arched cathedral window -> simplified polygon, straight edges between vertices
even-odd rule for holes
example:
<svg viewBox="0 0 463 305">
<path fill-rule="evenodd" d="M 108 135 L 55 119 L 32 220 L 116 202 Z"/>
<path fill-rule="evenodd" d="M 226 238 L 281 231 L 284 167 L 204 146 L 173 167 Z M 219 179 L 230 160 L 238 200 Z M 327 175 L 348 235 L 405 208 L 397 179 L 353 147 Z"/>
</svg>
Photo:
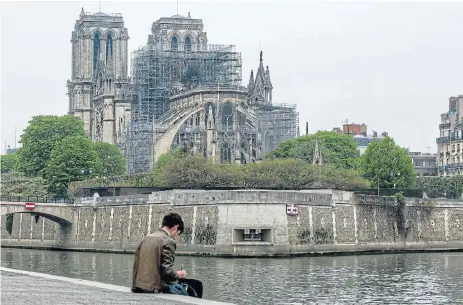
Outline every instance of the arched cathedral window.
<svg viewBox="0 0 463 305">
<path fill-rule="evenodd" d="M 95 33 L 94 37 L 94 41 L 93 50 L 94 51 L 93 58 L 93 67 L 94 71 L 95 71 L 97 64 L 100 52 L 100 38 L 99 33 Z"/>
<path fill-rule="evenodd" d="M 222 144 L 221 149 L 221 161 L 225 163 L 226 162 L 231 162 L 231 148 L 230 148 L 228 143 L 226 142 Z"/>
<path fill-rule="evenodd" d="M 188 36 L 185 40 L 185 51 L 191 52 L 189 51 L 191 51 L 191 41 L 189 37 Z"/>
<path fill-rule="evenodd" d="M 171 44 L 171 50 L 173 51 L 177 51 L 178 49 L 178 41 L 176 37 L 172 37 Z"/>
<path fill-rule="evenodd" d="M 112 57 L 113 55 L 113 43 L 111 35 L 109 35 L 107 36 L 106 45 L 106 62 L 108 61 L 108 57 Z"/>
<path fill-rule="evenodd" d="M 233 129 L 233 107 L 231 103 L 230 102 L 226 102 L 223 106 L 222 111 L 222 130 L 227 131 L 232 131 Z"/>
</svg>

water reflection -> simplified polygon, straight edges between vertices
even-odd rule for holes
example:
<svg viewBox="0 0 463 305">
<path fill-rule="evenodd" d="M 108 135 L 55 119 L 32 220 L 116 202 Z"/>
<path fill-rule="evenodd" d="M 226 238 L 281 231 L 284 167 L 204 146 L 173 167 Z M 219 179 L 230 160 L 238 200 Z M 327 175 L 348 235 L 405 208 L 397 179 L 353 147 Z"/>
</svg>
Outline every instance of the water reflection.
<svg viewBox="0 0 463 305">
<path fill-rule="evenodd" d="M 463 253 L 424 253 L 418 254 L 374 255 L 330 257 L 315 257 L 284 259 L 235 259 L 204 257 L 178 257 L 176 263 L 178 269 L 182 264 L 191 277 L 201 279 L 205 285 L 205 296 L 210 299 L 232 302 L 238 304 L 422 304 L 454 304 L 463 300 Z M 126 286 L 131 286 L 133 255 L 73 252 L 61 252 L 15 249 L 2 249 L 1 258 L 1 266 L 92 280 Z"/>
</svg>

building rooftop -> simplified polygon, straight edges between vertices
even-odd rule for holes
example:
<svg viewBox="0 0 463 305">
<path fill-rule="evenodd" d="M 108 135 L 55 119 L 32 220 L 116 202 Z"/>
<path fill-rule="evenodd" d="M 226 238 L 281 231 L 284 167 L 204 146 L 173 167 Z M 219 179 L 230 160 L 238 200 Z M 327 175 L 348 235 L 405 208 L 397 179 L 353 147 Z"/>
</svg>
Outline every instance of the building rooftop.
<svg viewBox="0 0 463 305">
<path fill-rule="evenodd" d="M 182 18 L 186 19 L 187 17 L 176 14 L 176 15 L 171 16 L 170 18 Z"/>
<path fill-rule="evenodd" d="M 354 135 L 353 138 L 356 139 L 378 139 L 380 140 L 384 138 L 384 136 L 382 135 L 376 135 L 378 136 L 370 135 L 366 135 L 366 136 L 359 134 L 361 135 Z"/>
</svg>

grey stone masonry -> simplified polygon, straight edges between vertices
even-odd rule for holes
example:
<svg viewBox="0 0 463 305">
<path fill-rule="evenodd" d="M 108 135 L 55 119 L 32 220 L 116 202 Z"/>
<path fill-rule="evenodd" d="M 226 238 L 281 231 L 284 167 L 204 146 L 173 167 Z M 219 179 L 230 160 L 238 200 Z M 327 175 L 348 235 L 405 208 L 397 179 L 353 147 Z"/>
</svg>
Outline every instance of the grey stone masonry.
<svg viewBox="0 0 463 305">
<path fill-rule="evenodd" d="M 333 195 L 330 193 L 316 193 L 311 190 L 307 191 L 281 190 L 276 191 L 272 190 L 254 190 L 244 189 L 242 190 L 174 190 L 154 192 L 149 195 L 142 194 L 138 195 L 99 197 L 95 198 L 89 197 L 76 198 L 75 205 L 90 206 L 88 205 L 98 206 L 150 204 L 170 204 L 176 206 L 210 205 L 223 204 L 242 204 L 247 203 L 284 204 L 313 205 L 328 206 L 333 204 Z"/>
<path fill-rule="evenodd" d="M 79 205 L 87 206 L 92 205 L 96 206 L 115 205 L 113 206 L 122 205 L 126 205 L 147 204 L 150 195 L 146 194 L 140 194 L 136 195 L 115 196 L 101 197 L 84 197 L 76 198 L 73 205 L 81 206 Z"/>
<path fill-rule="evenodd" d="M 272 190 L 256 190 L 245 189 L 241 190 L 174 190 L 158 192 L 153 192 L 149 197 L 149 203 L 169 203 L 175 206 L 184 205 L 201 205 L 232 204 L 258 203 L 273 204 L 297 204 L 302 205 L 306 204 L 327 206 L 332 204 L 332 195 L 328 194 L 289 190 L 288 191 L 280 190 L 276 191 Z"/>
</svg>

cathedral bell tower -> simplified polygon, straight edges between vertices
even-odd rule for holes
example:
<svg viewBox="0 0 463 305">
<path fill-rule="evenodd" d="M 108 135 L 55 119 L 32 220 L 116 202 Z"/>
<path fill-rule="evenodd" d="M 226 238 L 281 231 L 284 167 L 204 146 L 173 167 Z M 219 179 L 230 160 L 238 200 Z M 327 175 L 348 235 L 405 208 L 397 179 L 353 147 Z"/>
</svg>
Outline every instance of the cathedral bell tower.
<svg viewBox="0 0 463 305">
<path fill-rule="evenodd" d="M 72 47 L 72 79 L 67 81 L 69 101 L 69 113 L 82 119 L 87 136 L 96 141 L 103 141 L 116 144 L 126 121 L 130 119 L 130 108 L 128 70 L 128 41 L 129 37 L 121 14 L 85 13 L 82 7 L 79 18 L 76 22 L 71 41 Z"/>
</svg>

